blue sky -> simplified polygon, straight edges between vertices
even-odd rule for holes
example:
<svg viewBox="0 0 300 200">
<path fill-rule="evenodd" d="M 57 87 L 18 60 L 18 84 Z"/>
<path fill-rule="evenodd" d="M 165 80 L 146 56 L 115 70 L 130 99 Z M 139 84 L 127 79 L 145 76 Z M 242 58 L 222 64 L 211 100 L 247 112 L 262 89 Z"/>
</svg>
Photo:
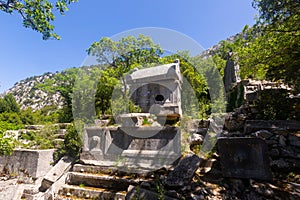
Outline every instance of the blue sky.
<svg viewBox="0 0 300 200">
<path fill-rule="evenodd" d="M 35 75 L 40 75 L 46 72 L 53 72 L 60 71 L 67 68 L 80 66 L 86 57 L 86 49 L 94 42 L 100 40 L 101 37 L 110 37 L 121 32 L 136 28 L 151 27 L 157 27 L 171 29 L 187 35 L 193 39 L 206 49 L 214 45 L 220 41 L 241 31 L 246 24 L 253 25 L 256 12 L 251 5 L 252 0 L 159 0 L 154 0 L 150 1 L 142 0 L 112 0 L 108 1 L 90 0 L 79 0 L 79 2 L 70 6 L 65 16 L 57 16 L 54 23 L 56 32 L 63 38 L 59 41 L 53 40 L 43 41 L 39 33 L 23 27 L 21 17 L 15 13 L 12 15 L 0 12 L 0 64 L 1 68 L 0 79 L 0 93 L 10 88 L 17 82 L 25 78 Z"/>
</svg>

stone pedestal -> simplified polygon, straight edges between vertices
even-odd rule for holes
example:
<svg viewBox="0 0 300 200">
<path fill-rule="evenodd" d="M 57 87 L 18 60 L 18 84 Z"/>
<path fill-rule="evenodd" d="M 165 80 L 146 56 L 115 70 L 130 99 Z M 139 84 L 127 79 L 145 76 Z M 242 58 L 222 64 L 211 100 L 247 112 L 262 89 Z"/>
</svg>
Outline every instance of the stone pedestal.
<svg viewBox="0 0 300 200">
<path fill-rule="evenodd" d="M 138 168 L 148 169 L 153 170 L 170 165 L 179 158 L 181 154 L 180 137 L 180 129 L 177 127 L 145 127 L 111 127 L 107 128 L 91 127 L 85 128 L 84 137 L 83 139 L 84 143 L 83 151 L 80 158 L 85 164 L 104 165 L 113 165 L 118 166 L 125 170 L 124 166 Z"/>
</svg>

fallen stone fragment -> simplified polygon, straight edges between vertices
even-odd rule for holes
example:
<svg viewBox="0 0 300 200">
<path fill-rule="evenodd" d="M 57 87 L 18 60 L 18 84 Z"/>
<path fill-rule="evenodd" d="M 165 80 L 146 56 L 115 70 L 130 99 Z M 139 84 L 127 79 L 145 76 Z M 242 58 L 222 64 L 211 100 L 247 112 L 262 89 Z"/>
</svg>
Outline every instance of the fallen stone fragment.
<svg viewBox="0 0 300 200">
<path fill-rule="evenodd" d="M 129 189 L 128 193 L 126 195 L 125 199 L 128 200 L 137 199 L 154 200 L 160 199 L 169 200 L 177 200 L 177 198 L 175 198 L 169 197 L 163 194 L 159 194 L 139 187 L 134 187 L 130 186 Z"/>
<path fill-rule="evenodd" d="M 291 146 L 292 145 L 298 147 L 300 147 L 300 137 L 295 136 L 293 135 L 289 135 L 288 139 Z"/>
<path fill-rule="evenodd" d="M 60 177 L 68 171 L 69 171 L 71 167 L 74 160 L 75 159 L 65 156 L 48 172 L 42 181 L 41 188 L 40 186 L 40 191 L 45 191 L 49 188 L 50 188 L 53 183 L 57 181 Z"/>
<path fill-rule="evenodd" d="M 259 137 L 263 139 L 267 139 L 271 137 L 273 134 L 270 132 L 266 130 L 260 130 L 258 131 L 257 131 L 251 134 L 252 136 Z"/>
<path fill-rule="evenodd" d="M 201 162 L 201 158 L 194 154 L 190 154 L 188 155 L 182 159 L 172 172 L 171 171 L 166 181 L 167 186 L 172 187 L 181 187 L 189 184 L 193 177 L 195 172 L 198 168 Z"/>
</svg>

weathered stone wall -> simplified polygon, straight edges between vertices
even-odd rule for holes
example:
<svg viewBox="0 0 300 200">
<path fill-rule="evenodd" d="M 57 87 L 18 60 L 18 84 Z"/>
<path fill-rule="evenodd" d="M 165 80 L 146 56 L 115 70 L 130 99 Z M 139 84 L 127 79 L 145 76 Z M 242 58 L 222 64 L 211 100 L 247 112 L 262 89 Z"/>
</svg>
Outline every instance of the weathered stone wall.
<svg viewBox="0 0 300 200">
<path fill-rule="evenodd" d="M 286 85 L 282 83 L 273 82 L 267 81 L 260 81 L 248 79 L 237 83 L 237 85 L 229 91 L 227 93 L 227 111 L 230 112 L 242 105 L 250 105 L 252 113 L 257 115 L 257 118 L 266 119 L 298 119 L 300 111 L 299 106 L 299 101 L 297 97 L 291 95 L 292 91 L 292 88 L 290 88 Z"/>
<path fill-rule="evenodd" d="M 44 176 L 52 167 L 51 165 L 53 162 L 53 155 L 54 149 L 44 150 L 28 150 L 22 149 L 24 150 L 15 150 L 11 156 L 0 156 L 0 172 L 4 174 L 10 174 L 28 177 L 36 178 Z"/>
<path fill-rule="evenodd" d="M 227 131 L 224 131 L 222 136 L 227 137 L 255 137 L 263 139 L 266 143 L 268 147 L 268 152 L 267 152 L 270 157 L 271 161 L 270 163 L 273 170 L 283 170 L 287 171 L 292 170 L 300 170 L 300 121 L 284 120 L 247 120 L 235 118 L 233 120 L 229 118 L 225 124 L 227 127 Z"/>
</svg>

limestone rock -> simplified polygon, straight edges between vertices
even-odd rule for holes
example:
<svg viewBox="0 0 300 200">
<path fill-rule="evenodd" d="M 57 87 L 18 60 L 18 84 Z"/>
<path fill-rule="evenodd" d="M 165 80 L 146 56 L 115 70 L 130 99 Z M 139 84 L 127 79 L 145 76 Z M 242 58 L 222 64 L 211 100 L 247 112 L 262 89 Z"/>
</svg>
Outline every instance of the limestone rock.
<svg viewBox="0 0 300 200">
<path fill-rule="evenodd" d="M 195 134 L 193 134 L 190 136 L 189 136 L 188 140 L 191 146 L 192 145 L 198 145 L 203 143 L 203 139 L 204 139 L 202 135 L 194 133 Z"/>
<path fill-rule="evenodd" d="M 252 136 L 259 137 L 263 139 L 267 139 L 271 137 L 273 134 L 270 132 L 266 130 L 260 130 L 258 131 L 257 131 L 251 134 Z"/>
<path fill-rule="evenodd" d="M 9 93 L 13 94 L 15 98 L 17 103 L 21 105 L 21 109 L 33 108 L 31 109 L 34 111 L 39 110 L 46 106 L 57 106 L 58 108 L 62 108 L 64 99 L 63 98 L 59 92 L 47 92 L 41 89 L 39 89 L 38 85 L 41 84 L 41 85 L 55 77 L 56 73 L 50 73 L 50 72 L 44 74 L 40 76 L 34 76 L 20 81 L 7 91 L 6 94 L 10 94 Z M 61 84 L 57 82 L 53 84 Z"/>
<path fill-rule="evenodd" d="M 278 159 L 280 160 L 274 160 L 269 164 L 273 167 L 277 167 L 279 169 L 284 169 L 289 167 L 290 166 L 289 163 L 288 163 L 282 159 Z"/>
<path fill-rule="evenodd" d="M 181 187 L 189 184 L 195 172 L 198 168 L 201 162 L 201 158 L 194 154 L 190 154 L 188 155 L 182 159 L 172 172 L 169 175 L 166 181 L 167 186 L 172 187 Z"/>
<path fill-rule="evenodd" d="M 300 147 L 300 137 L 298 137 L 295 135 L 289 135 L 288 139 L 291 146 L 292 145 L 298 147 Z"/>
<path fill-rule="evenodd" d="M 229 112 L 225 118 L 225 124 L 224 124 L 227 130 L 232 131 L 236 131 L 241 130 L 243 129 L 246 118 L 246 115 L 237 113 L 235 112 Z"/>
<path fill-rule="evenodd" d="M 125 199 L 128 200 L 135 199 L 135 198 L 139 199 L 152 200 L 156 200 L 163 196 L 163 199 L 168 200 L 177 200 L 175 198 L 169 197 L 163 194 L 159 194 L 139 187 L 130 187 L 128 193 L 126 195 Z"/>
<path fill-rule="evenodd" d="M 286 138 L 282 135 L 280 135 L 279 138 L 279 144 L 284 147 L 286 146 Z"/>
</svg>

